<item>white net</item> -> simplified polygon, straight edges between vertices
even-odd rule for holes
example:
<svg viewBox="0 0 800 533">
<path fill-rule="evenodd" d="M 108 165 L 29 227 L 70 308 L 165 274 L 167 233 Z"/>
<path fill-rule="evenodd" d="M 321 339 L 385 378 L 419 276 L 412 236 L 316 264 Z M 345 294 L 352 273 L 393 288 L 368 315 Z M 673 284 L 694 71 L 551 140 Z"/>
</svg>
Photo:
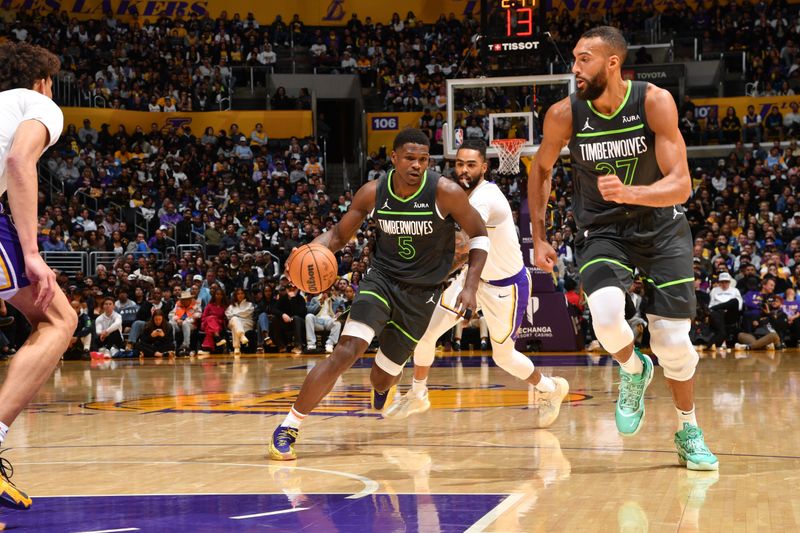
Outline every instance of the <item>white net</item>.
<svg viewBox="0 0 800 533">
<path fill-rule="evenodd" d="M 498 172 L 501 174 L 518 174 L 520 170 L 519 166 L 521 149 L 526 142 L 525 139 L 496 139 L 491 142 L 498 152 L 499 160 L 499 165 Z"/>
</svg>

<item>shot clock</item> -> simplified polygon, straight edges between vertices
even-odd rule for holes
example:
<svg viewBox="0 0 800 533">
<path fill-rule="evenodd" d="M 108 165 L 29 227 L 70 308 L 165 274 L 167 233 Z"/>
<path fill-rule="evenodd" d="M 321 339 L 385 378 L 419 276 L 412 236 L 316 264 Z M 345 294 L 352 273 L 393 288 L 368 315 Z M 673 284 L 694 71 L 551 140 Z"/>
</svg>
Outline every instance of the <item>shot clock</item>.
<svg viewBox="0 0 800 533">
<path fill-rule="evenodd" d="M 506 52 L 532 52 L 539 49 L 542 32 L 543 14 L 543 4 L 545 0 L 482 0 L 483 5 L 482 14 L 482 25 L 485 34 L 484 51 L 491 55 Z"/>
</svg>

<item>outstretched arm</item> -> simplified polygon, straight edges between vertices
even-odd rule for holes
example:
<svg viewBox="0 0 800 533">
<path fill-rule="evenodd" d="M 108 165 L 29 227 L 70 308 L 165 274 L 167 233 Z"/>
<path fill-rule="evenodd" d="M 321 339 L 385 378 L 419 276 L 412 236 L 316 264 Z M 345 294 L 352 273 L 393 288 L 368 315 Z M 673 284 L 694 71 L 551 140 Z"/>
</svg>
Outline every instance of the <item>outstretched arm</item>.
<svg viewBox="0 0 800 533">
<path fill-rule="evenodd" d="M 480 215 L 469 202 L 468 196 L 458 185 L 448 179 L 440 179 L 438 186 L 436 200 L 438 208 L 444 216 L 451 215 L 469 237 L 471 242 L 468 263 L 469 268 L 463 289 L 456 302 L 456 309 L 470 310 L 474 312 L 477 306 L 475 295 L 483 268 L 488 257 L 489 242 L 488 235 L 484 222 Z"/>
<path fill-rule="evenodd" d="M 542 142 L 534 158 L 529 175 L 527 196 L 532 226 L 532 234 L 535 262 L 536 266 L 547 272 L 552 272 L 557 260 L 557 254 L 547 240 L 545 221 L 548 200 L 550 195 L 552 170 L 555 163 L 559 158 L 561 150 L 568 144 L 572 131 L 572 117 L 570 99 L 565 98 L 552 106 L 548 111 L 544 122 Z"/>
<path fill-rule="evenodd" d="M 312 242 L 328 247 L 331 251 L 336 252 L 345 246 L 353 237 L 365 219 L 374 208 L 377 188 L 377 181 L 371 181 L 364 185 L 357 191 L 349 208 L 340 221 L 329 231 L 322 234 Z"/>
<path fill-rule="evenodd" d="M 677 109 L 670 92 L 649 84 L 646 95 L 645 108 L 648 119 L 648 125 L 655 134 L 655 145 L 657 162 L 664 177 L 651 185 L 641 186 L 624 186 L 618 177 L 612 175 L 598 177 L 598 187 L 605 200 L 625 204 L 655 207 L 667 207 L 686 202 L 692 191 L 692 184 L 688 166 L 686 146 L 679 129 Z"/>
</svg>

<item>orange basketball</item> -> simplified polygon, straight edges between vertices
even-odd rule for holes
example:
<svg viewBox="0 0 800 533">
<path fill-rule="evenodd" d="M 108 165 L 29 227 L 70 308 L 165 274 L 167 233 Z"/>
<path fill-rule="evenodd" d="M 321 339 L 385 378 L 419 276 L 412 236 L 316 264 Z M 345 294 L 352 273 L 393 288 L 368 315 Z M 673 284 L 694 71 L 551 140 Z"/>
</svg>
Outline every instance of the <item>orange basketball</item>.
<svg viewBox="0 0 800 533">
<path fill-rule="evenodd" d="M 305 293 L 316 294 L 323 292 L 332 286 L 337 279 L 338 265 L 334 254 L 327 247 L 314 243 L 301 246 L 292 252 L 287 260 L 286 267 L 287 274 L 292 283 Z"/>
</svg>

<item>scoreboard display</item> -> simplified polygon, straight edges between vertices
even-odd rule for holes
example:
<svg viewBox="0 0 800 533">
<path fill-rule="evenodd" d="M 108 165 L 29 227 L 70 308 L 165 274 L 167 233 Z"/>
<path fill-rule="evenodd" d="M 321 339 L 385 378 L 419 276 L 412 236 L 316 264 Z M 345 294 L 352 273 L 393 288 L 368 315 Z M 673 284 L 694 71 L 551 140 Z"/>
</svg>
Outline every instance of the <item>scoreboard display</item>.
<svg viewBox="0 0 800 533">
<path fill-rule="evenodd" d="M 530 52 L 539 50 L 543 36 L 544 12 L 544 0 L 482 0 L 482 26 L 484 34 L 483 51 L 490 55 L 519 52 Z"/>
</svg>

